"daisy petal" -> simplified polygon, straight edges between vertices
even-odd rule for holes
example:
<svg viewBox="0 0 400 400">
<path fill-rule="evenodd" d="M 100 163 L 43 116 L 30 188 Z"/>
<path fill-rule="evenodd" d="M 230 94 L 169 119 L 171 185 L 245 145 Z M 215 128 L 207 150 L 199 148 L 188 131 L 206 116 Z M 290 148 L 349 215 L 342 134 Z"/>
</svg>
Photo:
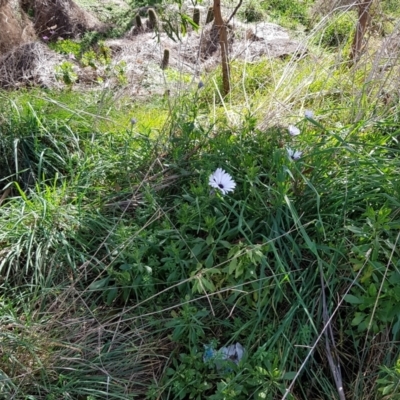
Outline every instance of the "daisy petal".
<svg viewBox="0 0 400 400">
<path fill-rule="evenodd" d="M 288 128 L 289 134 L 292 136 L 296 136 L 300 134 L 301 133 L 300 129 L 293 125 L 289 125 Z"/>
<path fill-rule="evenodd" d="M 305 117 L 311 119 L 315 118 L 314 117 L 314 114 L 312 110 L 306 110 L 305 113 Z"/>
<path fill-rule="evenodd" d="M 300 151 L 296 151 L 290 148 L 286 148 L 288 156 L 291 160 L 296 161 L 300 159 L 302 155 L 302 152 Z"/>
<path fill-rule="evenodd" d="M 221 168 L 217 168 L 217 169 L 214 173 L 210 175 L 209 180 L 209 185 L 214 188 L 218 189 L 222 192 L 221 193 L 225 195 L 227 193 L 233 191 L 237 184 L 233 181 L 232 177 Z"/>
</svg>

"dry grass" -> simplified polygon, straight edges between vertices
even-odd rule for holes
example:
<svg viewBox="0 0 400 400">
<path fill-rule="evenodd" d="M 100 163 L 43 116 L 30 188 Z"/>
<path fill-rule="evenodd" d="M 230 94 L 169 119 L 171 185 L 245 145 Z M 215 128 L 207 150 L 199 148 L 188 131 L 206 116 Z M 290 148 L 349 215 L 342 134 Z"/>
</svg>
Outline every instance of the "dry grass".
<svg viewBox="0 0 400 400">
<path fill-rule="evenodd" d="M 18 47 L 12 50 L 0 58 L 0 86 L 8 89 L 17 88 L 24 86 L 39 86 L 51 88 L 57 87 L 61 87 L 57 82 L 55 78 L 55 67 L 62 61 L 63 57 L 49 49 L 47 46 L 39 42 L 31 42 Z"/>
<path fill-rule="evenodd" d="M 64 385 L 70 385 L 70 394 L 79 393 L 81 382 L 92 382 L 104 387 L 105 392 L 118 393 L 123 396 L 144 393 L 155 377 L 159 375 L 166 359 L 172 350 L 169 339 L 151 331 L 151 326 L 143 326 L 139 323 L 129 321 L 129 314 L 115 308 L 100 307 L 92 311 L 82 298 L 85 294 L 73 289 L 66 289 L 62 294 L 53 297 L 53 302 L 37 305 L 42 311 L 38 312 L 35 319 L 39 322 L 28 324 L 24 321 L 13 321 L 0 327 L 0 369 L 6 376 L 9 385 L 13 383 L 23 390 L 28 388 L 32 393 L 32 386 L 40 380 L 55 384 L 63 380 L 63 375 L 68 374 L 70 380 Z M 40 387 L 35 388 L 40 393 Z"/>
</svg>

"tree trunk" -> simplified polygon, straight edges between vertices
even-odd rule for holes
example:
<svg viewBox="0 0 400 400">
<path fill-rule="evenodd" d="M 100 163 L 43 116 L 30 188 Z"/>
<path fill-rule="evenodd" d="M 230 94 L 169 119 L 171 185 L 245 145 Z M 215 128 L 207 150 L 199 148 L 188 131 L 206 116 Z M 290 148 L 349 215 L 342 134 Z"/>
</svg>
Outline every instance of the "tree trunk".
<svg viewBox="0 0 400 400">
<path fill-rule="evenodd" d="M 360 0 L 360 3 L 358 5 L 358 19 L 357 26 L 352 46 L 351 54 L 351 58 L 354 63 L 356 63 L 360 57 L 363 49 L 363 39 L 370 21 L 370 8 L 372 4 L 373 0 Z"/>
<path fill-rule="evenodd" d="M 223 90 L 224 96 L 228 94 L 230 90 L 230 84 L 229 75 L 230 77 L 229 65 L 228 44 L 227 29 L 226 25 L 222 17 L 221 8 L 221 0 L 214 0 L 214 6 L 213 8 L 215 20 L 214 21 L 214 26 L 218 28 L 219 34 L 219 38 L 221 49 L 221 60 L 223 83 Z"/>
</svg>

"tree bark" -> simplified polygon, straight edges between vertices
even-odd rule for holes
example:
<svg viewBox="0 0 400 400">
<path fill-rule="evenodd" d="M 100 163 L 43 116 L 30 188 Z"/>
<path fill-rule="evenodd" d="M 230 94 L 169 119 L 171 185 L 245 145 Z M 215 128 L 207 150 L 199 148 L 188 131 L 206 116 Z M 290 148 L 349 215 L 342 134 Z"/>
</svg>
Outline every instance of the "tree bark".
<svg viewBox="0 0 400 400">
<path fill-rule="evenodd" d="M 227 28 L 225 23 L 222 17 L 221 8 L 221 0 L 214 0 L 214 4 L 213 8 L 215 20 L 214 21 L 214 26 L 218 29 L 219 35 L 219 40 L 221 48 L 221 60 L 223 83 L 223 94 L 226 95 L 230 92 L 230 78 L 229 61 Z"/>
<path fill-rule="evenodd" d="M 357 26 L 352 46 L 351 55 L 351 59 L 355 64 L 359 59 L 363 50 L 363 40 L 371 18 L 370 13 L 370 8 L 372 4 L 373 0 L 360 0 L 360 2 L 358 5 L 358 19 Z"/>
</svg>

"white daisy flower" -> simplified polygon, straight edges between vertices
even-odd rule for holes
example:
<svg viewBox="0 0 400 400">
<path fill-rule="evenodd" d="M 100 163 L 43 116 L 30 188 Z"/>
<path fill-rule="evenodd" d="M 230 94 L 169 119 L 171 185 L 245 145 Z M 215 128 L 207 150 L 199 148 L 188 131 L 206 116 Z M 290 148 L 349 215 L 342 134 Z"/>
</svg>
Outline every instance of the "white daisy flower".
<svg viewBox="0 0 400 400">
<path fill-rule="evenodd" d="M 300 151 L 296 151 L 290 148 L 285 149 L 287 150 L 288 157 L 292 160 L 295 161 L 301 158 L 302 154 L 302 152 Z"/>
<path fill-rule="evenodd" d="M 293 125 L 289 125 L 288 128 L 289 134 L 292 136 L 296 136 L 300 134 L 300 129 Z"/>
<path fill-rule="evenodd" d="M 222 169 L 221 168 L 217 168 L 217 169 L 214 173 L 210 175 L 209 180 L 209 185 L 213 187 L 214 188 L 219 189 L 224 195 L 229 192 L 234 190 L 236 186 L 236 184 L 233 180 L 231 176 Z"/>
<path fill-rule="evenodd" d="M 314 118 L 314 114 L 312 110 L 306 110 L 304 115 L 305 115 L 306 118 L 312 119 Z"/>
</svg>

